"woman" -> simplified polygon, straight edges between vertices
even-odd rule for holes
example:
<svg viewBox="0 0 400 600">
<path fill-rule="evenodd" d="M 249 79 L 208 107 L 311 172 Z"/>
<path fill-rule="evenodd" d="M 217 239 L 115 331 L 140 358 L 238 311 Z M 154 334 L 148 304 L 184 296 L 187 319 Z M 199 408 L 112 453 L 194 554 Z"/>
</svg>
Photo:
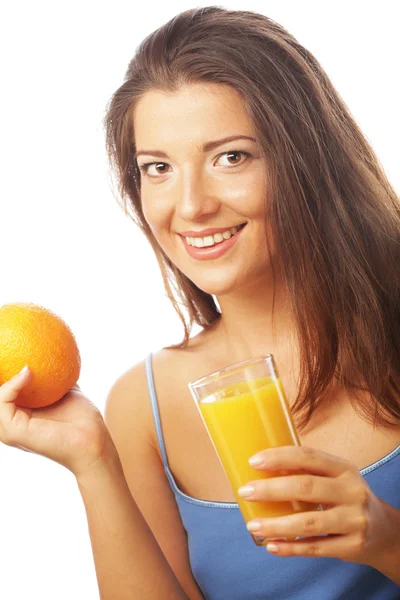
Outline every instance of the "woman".
<svg viewBox="0 0 400 600">
<path fill-rule="evenodd" d="M 1 387 L 0 435 L 3 442 L 48 456 L 73 471 L 86 508 L 101 598 L 170 598 L 252 600 L 270 597 L 304 599 L 397 598 L 400 590 L 400 425 L 399 237 L 399 202 L 375 155 L 315 58 L 278 24 L 256 13 L 210 7 L 185 11 L 145 39 L 129 65 L 124 84 L 113 94 L 105 120 L 109 155 L 117 175 L 124 204 L 153 246 L 169 295 L 185 326 L 185 341 L 159 351 L 121 376 L 110 391 L 104 419 L 76 387 L 55 406 L 29 413 L 12 404 L 31 375 L 29 370 Z M 280 448 L 262 452 L 257 469 L 286 469 L 289 475 L 250 482 L 240 493 L 248 500 L 304 500 L 323 503 L 326 510 L 252 523 L 268 538 L 302 537 L 294 542 L 279 541 L 265 550 L 254 545 L 187 388 L 188 382 L 217 369 L 270 351 L 275 357 L 299 430 L 302 448 Z M 201 327 L 200 334 L 190 337 L 193 323 Z"/>
</svg>

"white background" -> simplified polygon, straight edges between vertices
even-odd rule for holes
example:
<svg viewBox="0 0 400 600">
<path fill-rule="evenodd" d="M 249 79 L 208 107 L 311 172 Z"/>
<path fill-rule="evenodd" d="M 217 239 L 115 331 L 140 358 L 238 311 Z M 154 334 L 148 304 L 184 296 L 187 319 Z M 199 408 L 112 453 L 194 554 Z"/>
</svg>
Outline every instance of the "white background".
<svg viewBox="0 0 400 600">
<path fill-rule="evenodd" d="M 63 317 L 76 336 L 82 357 L 81 387 L 102 411 L 109 388 L 118 376 L 150 351 L 182 339 L 181 325 L 165 296 L 157 264 L 145 239 L 119 207 L 113 194 L 105 152 L 102 122 L 107 101 L 121 83 L 129 61 L 141 39 L 182 10 L 212 3 L 179 1 L 156 4 L 134 0 L 49 2 L 3 1 L 0 16 L 1 86 L 0 185 L 0 305 L 18 301 L 40 303 Z M 98 600 L 98 592 L 84 508 L 73 475 L 56 463 L 0 444 L 0 596 L 2 600 L 71 600 Z M 321 62 L 373 146 L 393 185 L 399 190 L 398 150 L 399 130 L 398 22 L 395 16 L 397 2 L 389 1 L 247 1 L 224 3 L 225 8 L 253 10 L 271 16 L 296 36 Z"/>
</svg>

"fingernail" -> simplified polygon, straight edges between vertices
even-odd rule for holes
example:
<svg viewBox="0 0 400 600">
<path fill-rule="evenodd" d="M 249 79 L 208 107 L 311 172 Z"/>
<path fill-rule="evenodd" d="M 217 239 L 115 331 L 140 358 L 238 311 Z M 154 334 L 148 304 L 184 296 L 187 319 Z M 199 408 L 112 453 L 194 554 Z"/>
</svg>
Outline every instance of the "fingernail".
<svg viewBox="0 0 400 600">
<path fill-rule="evenodd" d="M 261 528 L 261 522 L 256 520 L 252 521 L 251 520 L 248 524 L 247 522 L 247 527 L 248 531 L 253 532 L 259 531 Z"/>
<path fill-rule="evenodd" d="M 17 375 L 18 376 L 24 376 L 26 372 L 27 372 L 29 368 L 27 364 Z"/>
<path fill-rule="evenodd" d="M 246 485 L 238 489 L 238 494 L 242 497 L 247 497 L 251 495 L 255 492 L 255 487 L 250 485 Z"/>
<path fill-rule="evenodd" d="M 251 466 L 256 467 L 254 466 L 259 466 L 263 463 L 263 459 L 260 457 L 256 455 L 252 457 L 248 461 Z"/>
<path fill-rule="evenodd" d="M 269 543 L 266 545 L 266 549 L 270 552 L 272 553 L 276 553 L 279 551 L 279 547 L 277 544 L 273 543 Z"/>
</svg>

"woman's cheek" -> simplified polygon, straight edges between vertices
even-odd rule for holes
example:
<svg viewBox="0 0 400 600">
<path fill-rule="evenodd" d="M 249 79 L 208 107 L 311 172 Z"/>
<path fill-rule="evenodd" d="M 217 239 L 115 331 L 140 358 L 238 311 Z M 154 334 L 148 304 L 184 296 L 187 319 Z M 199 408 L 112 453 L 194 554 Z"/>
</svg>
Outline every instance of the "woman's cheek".
<svg viewBox="0 0 400 600">
<path fill-rule="evenodd" d="M 168 248 L 169 220 L 163 216 L 162 212 L 158 210 L 153 206 L 150 208 L 143 204 L 143 208 L 142 208 L 145 219 L 150 229 L 152 234 L 159 245 L 166 253 L 169 257 Z"/>
<path fill-rule="evenodd" d="M 153 202 L 148 202 L 142 199 L 142 208 L 144 216 L 153 234 L 157 239 L 162 228 L 162 215 L 161 211 L 157 209 L 157 205 Z"/>
<path fill-rule="evenodd" d="M 257 219 L 263 219 L 265 215 L 265 198 L 267 191 L 267 187 L 265 181 L 265 175 L 256 169 L 251 173 L 244 173 L 242 177 L 232 178 L 230 181 L 226 180 L 220 191 L 219 195 L 224 205 L 234 212 L 243 216 L 248 220 Z"/>
</svg>

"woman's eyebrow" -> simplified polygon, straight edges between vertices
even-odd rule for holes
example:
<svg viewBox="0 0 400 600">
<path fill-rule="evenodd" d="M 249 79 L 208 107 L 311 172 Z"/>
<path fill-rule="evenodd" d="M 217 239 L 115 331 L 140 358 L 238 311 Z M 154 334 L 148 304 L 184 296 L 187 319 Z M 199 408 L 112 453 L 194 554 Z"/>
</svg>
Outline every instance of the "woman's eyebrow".
<svg viewBox="0 0 400 600">
<path fill-rule="evenodd" d="M 242 135 L 234 135 L 224 138 L 208 142 L 203 145 L 203 152 L 208 152 L 214 149 L 223 144 L 236 140 L 242 139 L 249 140 L 256 143 L 256 139 L 253 137 Z M 160 150 L 147 150 L 143 149 L 137 151 L 133 157 L 137 159 L 141 154 L 147 154 L 156 155 L 163 158 L 169 158 L 167 154 Z"/>
</svg>

